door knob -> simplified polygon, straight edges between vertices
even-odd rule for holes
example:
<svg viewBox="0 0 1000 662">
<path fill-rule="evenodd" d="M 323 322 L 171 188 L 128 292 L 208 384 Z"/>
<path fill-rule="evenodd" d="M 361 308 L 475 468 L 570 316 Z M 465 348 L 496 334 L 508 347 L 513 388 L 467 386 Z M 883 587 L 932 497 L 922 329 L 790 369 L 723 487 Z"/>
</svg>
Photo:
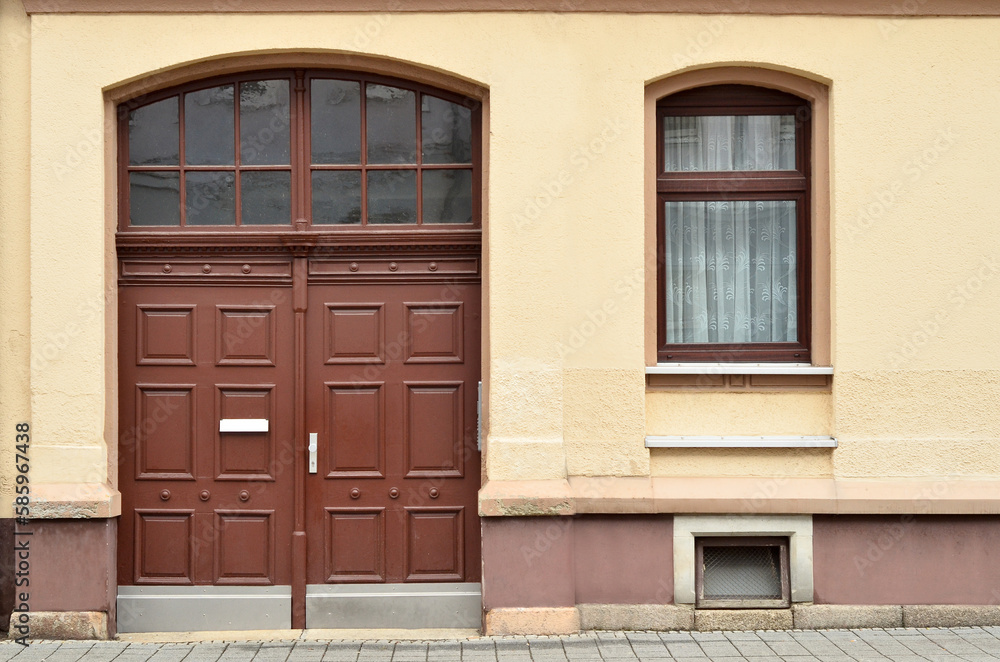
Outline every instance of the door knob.
<svg viewBox="0 0 1000 662">
<path fill-rule="evenodd" d="M 360 489 L 356 488 L 354 488 L 350 491 L 350 495 L 352 499 L 357 499 L 360 497 L 361 493 Z"/>
<path fill-rule="evenodd" d="M 206 490 L 204 490 L 200 492 L 199 497 L 202 501 L 207 501 L 210 499 L 211 495 L 210 491 Z"/>
<path fill-rule="evenodd" d="M 239 494 L 239 499 L 244 502 L 248 501 L 250 498 L 250 493 L 246 490 L 242 490 Z"/>
<path fill-rule="evenodd" d="M 389 490 L 389 494 L 390 498 L 394 499 L 398 498 L 399 494 L 399 490 L 395 487 L 394 487 Z"/>
</svg>

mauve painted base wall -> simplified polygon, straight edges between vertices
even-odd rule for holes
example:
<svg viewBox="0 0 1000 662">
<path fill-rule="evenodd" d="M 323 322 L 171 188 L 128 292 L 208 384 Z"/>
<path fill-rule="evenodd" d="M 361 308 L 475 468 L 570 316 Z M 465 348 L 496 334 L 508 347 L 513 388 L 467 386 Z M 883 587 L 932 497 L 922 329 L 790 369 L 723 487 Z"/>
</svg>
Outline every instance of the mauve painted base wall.
<svg viewBox="0 0 1000 662">
<path fill-rule="evenodd" d="M 813 522 L 814 548 L 814 602 L 829 604 L 916 605 L 935 604 L 989 605 L 1000 603 L 1000 516 L 824 516 L 816 515 Z"/>
<path fill-rule="evenodd" d="M 618 604 L 661 604 L 673 602 L 672 532 L 672 515 L 596 515 L 573 517 L 483 517 L 483 603 L 486 610 L 510 607 L 567 607 L 587 603 Z"/>
<path fill-rule="evenodd" d="M 673 602 L 672 515 L 610 515 L 606 516 L 483 518 L 483 609 L 522 607 L 571 607 L 577 604 L 669 604 Z M 813 556 L 814 602 L 818 604 L 865 605 L 1000 605 L 1000 516 L 840 516 L 816 515 L 813 521 Z"/>
<path fill-rule="evenodd" d="M 86 611 L 105 612 L 109 614 L 109 622 L 113 621 L 117 590 L 116 575 L 117 519 L 58 519 L 54 520 L 35 520 L 22 529 L 32 532 L 30 553 L 31 611 Z"/>
</svg>

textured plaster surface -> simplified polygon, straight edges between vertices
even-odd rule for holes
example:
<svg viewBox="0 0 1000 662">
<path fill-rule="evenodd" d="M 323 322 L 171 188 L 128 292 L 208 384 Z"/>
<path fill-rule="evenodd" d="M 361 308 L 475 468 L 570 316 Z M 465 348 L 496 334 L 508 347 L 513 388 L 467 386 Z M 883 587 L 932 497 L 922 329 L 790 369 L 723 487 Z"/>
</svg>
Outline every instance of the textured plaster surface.
<svg viewBox="0 0 1000 662">
<path fill-rule="evenodd" d="M 489 89 L 490 124 L 486 260 L 489 428 L 487 470 L 491 479 L 560 479 L 568 474 L 625 475 L 645 473 L 641 434 L 833 434 L 842 440 L 832 459 L 834 477 L 944 477 L 954 480 L 1000 474 L 996 420 L 1000 348 L 996 342 L 1000 228 L 982 222 L 1000 205 L 996 167 L 981 155 L 1000 152 L 1000 133 L 983 130 L 984 110 L 997 105 L 996 75 L 998 19 L 900 18 L 887 49 L 880 18 L 576 14 L 553 17 L 545 14 L 316 14 L 300 16 L 51 15 L 32 26 L 29 63 L 22 50 L 3 51 L 13 95 L 1 94 L 5 141 L 21 156 L 4 160 L 3 227 L 17 229 L 3 245 L 0 396 L 22 398 L 30 369 L 32 417 L 40 460 L 33 465 L 34 481 L 105 483 L 114 427 L 113 286 L 107 202 L 115 196 L 106 176 L 107 106 L 100 92 L 190 62 L 249 52 L 338 52 L 413 62 Z M 645 245 L 644 153 L 644 85 L 688 68 L 735 64 L 763 65 L 831 83 L 831 197 L 833 236 L 833 390 L 831 394 L 647 394 L 635 377 L 644 366 L 644 288 L 652 287 L 650 247 Z M 655 457 L 650 470 L 703 475 L 706 459 L 678 458 L 666 467 Z M 776 466 L 768 450 L 745 451 L 747 475 L 761 475 Z M 4 40 L 25 27 L 12 0 L 4 0 Z M 821 455 L 797 461 L 796 470 L 813 477 L 831 470 Z M 30 246 L 25 234 L 27 162 L 30 166 Z M 23 416 L 24 401 L 4 401 L 4 416 Z M 30 126 L 24 105 L 30 71 Z M 733 472 L 738 463 L 726 458 L 719 471 Z"/>
<path fill-rule="evenodd" d="M 0 161 L 0 430 L 6 437 L 0 446 L 0 517 L 11 517 L 15 482 L 15 457 L 14 436 L 16 424 L 30 421 L 29 331 L 30 327 L 29 249 L 29 139 L 28 135 L 30 90 L 29 72 L 30 24 L 19 0 L 0 0 L 0 32 L 4 45 L 0 52 L 0 151 L 3 157 Z"/>
</svg>

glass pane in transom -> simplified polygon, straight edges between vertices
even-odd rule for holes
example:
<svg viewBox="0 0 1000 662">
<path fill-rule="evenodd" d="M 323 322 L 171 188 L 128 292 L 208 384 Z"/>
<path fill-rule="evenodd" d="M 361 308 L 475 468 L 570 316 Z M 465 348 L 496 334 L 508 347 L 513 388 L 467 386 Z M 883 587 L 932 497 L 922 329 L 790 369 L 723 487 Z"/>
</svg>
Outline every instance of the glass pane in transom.
<svg viewBox="0 0 1000 662">
<path fill-rule="evenodd" d="M 795 170 L 795 119 L 793 115 L 745 115 L 741 116 L 668 116 L 663 118 L 664 172 Z"/>
<path fill-rule="evenodd" d="M 177 165 L 179 161 L 179 121 L 178 98 L 174 96 L 139 108 L 130 112 L 128 120 L 129 136 L 129 165 Z"/>
<path fill-rule="evenodd" d="M 235 138 L 234 93 L 234 85 L 224 85 L 185 94 L 185 162 L 190 165 L 234 165 Z"/>
<path fill-rule="evenodd" d="M 797 340 L 797 296 L 796 201 L 724 200 L 720 201 L 668 201 L 664 203 L 666 343 L 728 343 L 793 342 Z"/>
<path fill-rule="evenodd" d="M 160 172 L 145 171 L 129 173 L 129 206 L 130 226 L 180 226 L 180 196 L 179 173 L 175 171 Z"/>
<path fill-rule="evenodd" d="M 471 125 L 471 109 L 426 94 L 422 96 L 421 109 L 422 157 L 424 163 L 433 164 L 471 164 L 472 156 Z"/>
<path fill-rule="evenodd" d="M 416 163 L 416 116 L 415 93 L 409 90 L 377 84 L 366 84 L 366 107 L 367 153 L 368 162 L 373 164 Z"/>
<path fill-rule="evenodd" d="M 360 164 L 361 142 L 361 114 L 360 83 L 355 81 L 327 80 L 318 79 L 311 82 L 311 112 L 312 164 Z"/>
<path fill-rule="evenodd" d="M 289 171 L 243 171 L 241 177 L 241 209 L 243 225 L 282 225 L 291 223 L 291 176 Z"/>
<path fill-rule="evenodd" d="M 426 224 L 451 223 L 472 223 L 472 171 L 468 169 L 435 169 L 433 170 L 424 170 L 422 174 L 422 222 Z"/>
<path fill-rule="evenodd" d="M 312 172 L 312 223 L 317 224 L 361 224 L 361 171 L 320 170 Z"/>
<path fill-rule="evenodd" d="M 189 226 L 204 225 L 235 225 L 235 176 L 233 171 L 188 171 L 185 176 L 185 224 Z"/>
<path fill-rule="evenodd" d="M 368 172 L 368 198 L 367 211 L 369 224 L 413 224 L 417 223 L 416 182 L 416 170 L 381 170 Z"/>
<path fill-rule="evenodd" d="M 240 162 L 245 165 L 287 165 L 290 161 L 290 125 L 289 82 L 285 80 L 263 80 L 240 83 Z"/>
</svg>

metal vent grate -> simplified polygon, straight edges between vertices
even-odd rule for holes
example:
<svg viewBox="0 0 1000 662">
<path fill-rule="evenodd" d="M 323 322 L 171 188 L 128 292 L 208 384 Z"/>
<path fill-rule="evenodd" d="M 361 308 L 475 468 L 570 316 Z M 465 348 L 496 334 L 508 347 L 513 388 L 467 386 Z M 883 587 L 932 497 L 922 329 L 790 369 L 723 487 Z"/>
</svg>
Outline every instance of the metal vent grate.
<svg viewBox="0 0 1000 662">
<path fill-rule="evenodd" d="M 713 546 L 705 545 L 703 549 L 703 597 L 708 600 L 778 600 L 782 599 L 781 557 L 779 547 L 774 545 L 736 546 Z"/>
</svg>

